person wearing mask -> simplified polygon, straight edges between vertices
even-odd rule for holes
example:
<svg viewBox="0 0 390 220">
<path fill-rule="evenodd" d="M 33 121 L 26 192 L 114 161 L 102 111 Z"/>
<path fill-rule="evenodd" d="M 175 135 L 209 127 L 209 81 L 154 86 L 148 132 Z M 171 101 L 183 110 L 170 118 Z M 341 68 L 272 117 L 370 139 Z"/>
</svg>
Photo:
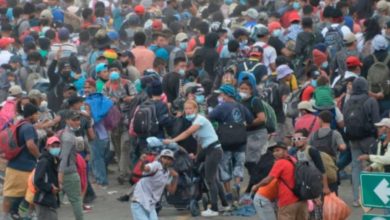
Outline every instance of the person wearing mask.
<svg viewBox="0 0 390 220">
<path fill-rule="evenodd" d="M 222 103 L 214 108 L 208 115 L 209 120 L 218 122 L 219 126 L 223 126 L 223 124 L 239 124 L 236 132 L 244 131 L 240 134 L 246 135 L 246 125 L 252 124 L 253 120 L 253 116 L 250 111 L 237 101 L 238 95 L 234 87 L 228 83 L 220 87 L 218 91 Z M 233 179 L 233 192 L 234 196 L 233 200 L 238 202 L 240 195 L 240 183 L 244 176 L 245 150 L 245 144 L 238 146 L 226 146 L 222 145 L 224 152 L 222 161 L 221 180 L 224 184 L 226 193 L 232 193 L 232 189 L 230 183 Z"/>
<path fill-rule="evenodd" d="M 345 118 L 345 131 L 350 142 L 352 157 L 352 168 L 353 200 L 353 206 L 359 206 L 359 194 L 360 180 L 359 176 L 362 169 L 362 164 L 356 159 L 361 155 L 366 153 L 369 151 L 369 147 L 375 140 L 376 131 L 375 130 L 374 123 L 379 122 L 380 118 L 379 111 L 379 107 L 377 101 L 368 95 L 368 82 L 364 78 L 360 77 L 354 80 L 352 86 L 352 93 L 350 98 L 345 104 L 343 111 L 343 114 Z"/>
<path fill-rule="evenodd" d="M 271 184 L 274 179 L 278 180 L 283 179 L 283 181 L 277 181 L 278 187 L 277 203 L 278 207 L 277 218 L 279 220 L 308 220 L 307 201 L 299 201 L 299 198 L 295 196 L 291 189 L 295 186 L 294 164 L 296 160 L 291 156 L 289 156 L 287 146 L 283 143 L 279 142 L 270 148 L 276 160 L 269 174 L 263 179 L 252 187 L 252 192 L 256 192 L 259 188 Z"/>
<path fill-rule="evenodd" d="M 105 84 L 109 79 L 108 65 L 105 63 L 100 63 L 96 65 L 95 70 L 97 77 L 96 85 L 97 89 L 97 92 L 102 92 Z"/>
<path fill-rule="evenodd" d="M 174 48 L 170 54 L 169 61 L 168 71 L 171 72 L 174 70 L 174 60 L 179 57 L 184 57 L 187 61 L 187 56 L 185 52 L 187 47 L 188 39 L 188 37 L 186 33 L 181 32 L 176 35 L 175 40 L 176 47 Z"/>
<path fill-rule="evenodd" d="M 34 185 L 37 189 L 34 199 L 34 203 L 36 204 L 37 216 L 38 219 L 51 219 L 55 220 L 58 219 L 57 210 L 59 207 L 59 195 L 58 170 L 59 158 L 61 150 L 61 143 L 58 137 L 53 136 L 47 139 L 46 145 L 41 154 L 35 169 L 34 178 Z"/>
<path fill-rule="evenodd" d="M 180 58 L 176 58 L 174 62 L 174 67 L 175 65 L 174 71 L 167 74 L 163 77 L 163 90 L 166 95 L 167 95 L 168 101 L 169 103 L 173 103 L 173 101 L 177 99 L 182 92 L 181 89 L 184 82 L 184 76 L 186 72 L 187 68 L 187 63 L 185 58 L 178 57 Z"/>
<path fill-rule="evenodd" d="M 255 182 L 255 177 L 258 171 L 256 165 L 259 161 L 261 156 L 265 153 L 267 144 L 268 137 L 268 133 L 265 127 L 265 121 L 266 119 L 264 107 L 262 101 L 256 94 L 256 85 L 248 80 L 244 80 L 241 82 L 239 82 L 239 95 L 241 98 L 241 102 L 251 113 L 254 119 L 251 123 L 247 125 L 247 141 L 246 145 L 245 166 L 247 168 L 250 178 L 246 192 L 249 193 L 252 186 Z"/>
<path fill-rule="evenodd" d="M 158 219 L 156 211 L 156 205 L 159 201 L 165 189 L 170 193 L 174 194 L 176 190 L 178 181 L 178 173 L 174 169 L 170 168 L 174 161 L 174 153 L 168 149 L 164 149 L 160 154 L 157 160 L 149 163 L 146 162 L 146 155 L 142 154 L 139 160 L 143 162 L 140 169 L 149 177 L 140 178 L 142 179 L 136 184 L 133 195 L 130 202 L 130 207 L 133 219 L 134 220 L 151 220 Z"/>
<path fill-rule="evenodd" d="M 124 52 L 120 54 L 120 58 L 119 59 L 122 65 L 122 67 L 124 71 L 125 79 L 129 79 L 130 81 L 134 83 L 136 80 L 140 78 L 140 74 L 138 70 L 135 66 L 135 58 L 132 52 L 130 51 L 124 51 Z"/>
<path fill-rule="evenodd" d="M 58 173 L 59 188 L 64 192 L 72 206 L 73 213 L 76 220 L 84 220 L 83 212 L 83 208 L 81 190 L 81 186 L 80 177 L 77 171 L 76 160 L 77 151 L 76 148 L 76 133 L 80 128 L 80 114 L 76 111 L 69 111 L 65 118 L 66 122 L 66 126 L 59 138 L 62 144 L 62 149 L 61 149 L 59 169 L 58 168 L 59 175 Z"/>
<path fill-rule="evenodd" d="M 138 32 L 134 34 L 134 42 L 135 46 L 131 51 L 133 54 L 135 58 L 135 66 L 141 74 L 142 75 L 145 70 L 153 67 L 153 62 L 155 58 L 155 54 L 150 50 L 146 48 L 146 37 L 145 33 L 141 32 Z"/>
<path fill-rule="evenodd" d="M 12 38 L 8 37 L 4 37 L 0 38 L 0 65 L 7 64 L 10 60 L 10 58 L 14 55 L 12 52 L 12 44 L 16 41 Z"/>
<path fill-rule="evenodd" d="M 37 122 L 39 118 L 39 107 L 29 103 L 23 106 L 23 119 L 19 122 L 19 128 L 17 134 L 18 146 L 25 146 L 16 157 L 8 161 L 5 171 L 3 194 L 4 198 L 3 203 L 3 215 L 4 219 L 11 219 L 10 212 L 14 202 L 21 201 L 26 194 L 27 188 L 27 182 L 31 172 L 36 167 L 36 162 L 40 155 L 39 148 L 37 145 L 38 136 L 33 124 Z"/>
<path fill-rule="evenodd" d="M 205 174 L 205 180 L 208 186 L 211 201 L 211 208 L 204 211 L 200 214 L 204 217 L 218 216 L 218 194 L 222 202 L 222 206 L 229 209 L 225 196 L 222 185 L 219 181 L 217 176 L 218 174 L 218 165 L 222 162 L 223 152 L 218 137 L 210 121 L 206 118 L 198 113 L 198 106 L 196 102 L 192 100 L 189 100 L 185 102 L 184 108 L 186 119 L 192 121 L 192 125 L 184 132 L 172 139 L 163 140 L 165 144 L 175 143 L 183 140 L 192 135 L 195 137 L 202 149 L 196 156 L 197 163 L 204 161 L 205 167 L 204 166 Z"/>
</svg>

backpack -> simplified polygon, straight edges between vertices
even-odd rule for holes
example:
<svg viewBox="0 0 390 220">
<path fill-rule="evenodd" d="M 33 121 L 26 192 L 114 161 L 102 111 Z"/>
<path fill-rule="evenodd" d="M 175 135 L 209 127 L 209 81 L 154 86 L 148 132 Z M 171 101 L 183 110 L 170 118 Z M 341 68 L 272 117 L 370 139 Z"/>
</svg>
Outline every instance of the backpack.
<svg viewBox="0 0 390 220">
<path fill-rule="evenodd" d="M 364 98 L 359 100 L 349 100 L 345 108 L 345 114 L 344 112 L 345 122 L 345 129 L 346 137 L 350 140 L 358 140 L 371 135 L 372 133 L 372 126 L 369 122 L 369 119 L 364 111 L 363 105 L 369 98 L 368 96 Z"/>
<path fill-rule="evenodd" d="M 139 137 L 147 137 L 158 132 L 159 128 L 159 123 L 157 119 L 156 109 L 155 104 L 151 99 L 144 101 L 141 105 L 140 104 L 135 112 L 135 113 L 131 123 L 133 132 Z"/>
<path fill-rule="evenodd" d="M 24 146 L 19 146 L 18 139 L 18 129 L 22 126 L 28 123 L 27 122 L 26 120 L 22 120 L 15 124 L 11 124 L 0 132 L 0 154 L 3 158 L 7 160 L 11 160 L 15 158 L 20 154 L 23 149 Z"/>
<path fill-rule="evenodd" d="M 130 184 L 133 185 L 137 183 L 141 178 L 154 176 L 157 172 L 156 172 L 149 174 L 143 174 L 143 172 L 141 169 L 142 164 L 154 162 L 153 161 L 156 159 L 157 155 L 153 153 L 147 153 L 146 156 L 145 161 L 138 160 L 133 169 L 131 175 L 130 180 Z"/>
<path fill-rule="evenodd" d="M 337 27 L 333 27 L 332 25 L 327 26 L 328 30 L 325 36 L 325 43 L 327 46 L 328 53 L 330 57 L 335 57 L 336 53 L 339 51 L 343 48 L 343 35 L 341 31 L 342 25 L 343 24 L 339 24 Z"/>
<path fill-rule="evenodd" d="M 387 64 L 389 63 L 390 59 L 390 55 L 387 56 L 383 62 L 379 61 L 378 60 L 375 55 L 373 55 L 374 63 L 369 69 L 368 72 L 367 79 L 369 86 L 369 91 L 373 92 L 374 93 L 383 92 L 384 96 L 387 97 L 390 95 L 390 74 L 389 69 Z"/>
<path fill-rule="evenodd" d="M 16 115 L 16 101 L 14 100 L 6 100 L 1 110 L 0 111 L 0 131 L 7 127 L 12 121 L 13 119 Z"/>
<path fill-rule="evenodd" d="M 326 175 L 327 175 L 328 183 L 333 183 L 337 182 L 338 178 L 337 176 L 338 168 L 333 157 L 329 154 L 319 149 L 314 145 L 313 146 L 318 149 L 324 166 Z M 312 160 L 310 155 L 309 152 L 311 146 L 306 148 L 305 152 L 308 157 L 309 160 Z M 332 134 L 331 135 L 330 138 L 332 137 L 333 131 L 332 131 L 328 133 Z"/>
<path fill-rule="evenodd" d="M 266 102 L 263 100 L 261 100 L 261 102 L 264 108 L 265 118 L 266 118 L 265 123 L 265 129 L 266 127 L 268 134 L 273 133 L 276 131 L 277 121 L 276 113 L 275 112 L 271 105 L 270 105 Z M 253 108 L 253 103 L 255 98 L 252 98 L 251 104 L 251 108 Z"/>
<path fill-rule="evenodd" d="M 322 183 L 322 175 L 320 171 L 311 163 L 307 161 L 299 161 L 295 163 L 289 159 L 286 160 L 293 164 L 294 168 L 294 174 L 295 184 L 294 188 L 290 187 L 281 177 L 280 179 L 301 201 L 315 199 L 322 195 L 323 188 Z"/>
<path fill-rule="evenodd" d="M 281 100 L 281 98 L 279 92 L 279 84 L 276 82 L 270 81 L 270 80 L 265 83 L 264 88 L 261 92 L 261 98 L 270 105 L 274 108 L 280 107 L 282 105 Z"/>
<path fill-rule="evenodd" d="M 27 19 L 23 19 L 21 20 L 14 26 L 13 26 L 11 34 L 11 37 L 15 39 L 16 41 L 20 41 L 19 38 L 23 33 L 19 33 L 19 28 L 20 26 L 23 22 L 29 20 Z"/>
<path fill-rule="evenodd" d="M 286 116 L 292 118 L 297 118 L 299 115 L 298 105 L 301 101 L 301 98 L 302 94 L 306 87 L 303 87 L 293 92 L 287 97 L 286 104 Z"/>
</svg>

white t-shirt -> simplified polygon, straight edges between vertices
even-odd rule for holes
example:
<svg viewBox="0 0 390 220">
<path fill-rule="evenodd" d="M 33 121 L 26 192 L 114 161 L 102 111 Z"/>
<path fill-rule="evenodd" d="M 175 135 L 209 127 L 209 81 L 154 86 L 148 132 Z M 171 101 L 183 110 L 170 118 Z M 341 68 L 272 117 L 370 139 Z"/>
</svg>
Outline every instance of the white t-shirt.
<svg viewBox="0 0 390 220">
<path fill-rule="evenodd" d="M 192 123 L 194 125 L 199 125 L 200 127 L 192 136 L 196 139 L 203 149 L 207 148 L 210 145 L 217 141 L 218 141 L 218 137 L 210 121 L 203 116 L 198 114 L 195 119 Z"/>
<path fill-rule="evenodd" d="M 343 25 L 342 26 L 340 29 L 343 35 L 343 39 L 346 36 L 350 33 L 352 33 L 350 29 L 347 26 Z M 321 33 L 325 39 L 326 34 L 328 31 L 328 27 L 325 27 L 321 32 Z M 341 24 L 331 24 L 331 27 L 336 28 Z"/>
<path fill-rule="evenodd" d="M 252 46 L 254 47 L 258 46 L 263 48 L 263 62 L 265 66 L 266 66 L 268 70 L 268 74 L 271 74 L 272 72 L 271 67 L 270 69 L 270 64 L 275 63 L 277 57 L 277 53 L 275 49 L 275 48 L 268 44 L 264 42 L 257 42 Z"/>
<path fill-rule="evenodd" d="M 11 53 L 7 50 L 1 50 L 0 53 L 0 65 L 7 64 L 8 64 L 10 59 L 13 55 L 12 53 Z"/>
</svg>

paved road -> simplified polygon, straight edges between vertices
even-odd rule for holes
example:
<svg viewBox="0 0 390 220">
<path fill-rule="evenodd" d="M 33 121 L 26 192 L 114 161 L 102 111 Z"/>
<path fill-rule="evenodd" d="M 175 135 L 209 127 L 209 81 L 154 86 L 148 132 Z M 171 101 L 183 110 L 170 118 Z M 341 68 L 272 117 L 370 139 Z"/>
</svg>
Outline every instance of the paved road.
<svg viewBox="0 0 390 220">
<path fill-rule="evenodd" d="M 112 180 L 109 188 L 105 190 L 99 189 L 96 190 L 98 197 L 93 204 L 93 212 L 85 214 L 85 219 L 89 220 L 107 220 L 111 219 L 120 220 L 131 219 L 128 203 L 120 203 L 115 199 L 127 191 L 126 187 L 117 185 L 115 181 Z M 160 220 L 176 220 L 199 219 L 207 219 L 202 217 L 192 218 L 187 211 L 178 211 L 172 207 L 164 207 L 160 215 Z M 342 182 L 340 189 L 340 195 L 348 204 L 352 204 L 352 191 L 350 181 L 347 180 Z M 63 205 L 59 212 L 59 219 L 64 220 L 69 220 L 73 219 L 70 205 Z M 352 220 L 357 220 L 362 219 L 362 215 L 363 213 L 361 208 L 352 208 L 352 214 L 349 219 Z M 219 216 L 211 219 L 220 220 L 230 220 L 241 219 L 252 220 L 259 219 L 255 216 L 250 218 L 244 217 L 240 218 L 236 217 Z M 373 213 L 382 213 L 382 210 L 374 210 Z M 114 174 L 109 178 L 114 179 Z"/>
</svg>

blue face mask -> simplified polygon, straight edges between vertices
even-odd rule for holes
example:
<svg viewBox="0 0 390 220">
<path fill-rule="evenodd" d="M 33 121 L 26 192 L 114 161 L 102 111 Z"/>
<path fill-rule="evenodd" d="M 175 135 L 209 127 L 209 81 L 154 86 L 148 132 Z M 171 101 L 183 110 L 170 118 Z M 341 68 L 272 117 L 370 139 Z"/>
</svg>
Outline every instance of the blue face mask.
<svg viewBox="0 0 390 220">
<path fill-rule="evenodd" d="M 198 104 L 203 104 L 205 99 L 204 95 L 197 95 L 196 94 L 195 99 Z"/>
<path fill-rule="evenodd" d="M 315 79 L 311 80 L 311 84 L 313 87 L 317 87 L 317 80 L 313 80 Z"/>
<path fill-rule="evenodd" d="M 386 134 L 383 134 L 379 137 L 380 141 L 384 141 L 386 138 L 387 137 Z"/>
<path fill-rule="evenodd" d="M 275 37 L 280 37 L 281 33 L 282 35 L 282 30 L 281 29 L 277 29 L 273 31 L 272 35 Z"/>
<path fill-rule="evenodd" d="M 295 10 L 299 10 L 301 7 L 300 3 L 298 2 L 293 2 L 293 4 L 292 5 Z"/>
<path fill-rule="evenodd" d="M 110 75 L 110 80 L 119 80 L 120 78 L 120 73 L 116 72 L 112 72 Z"/>
<path fill-rule="evenodd" d="M 326 62 L 322 63 L 321 67 L 324 69 L 327 69 L 329 64 L 327 60 Z"/>
<path fill-rule="evenodd" d="M 186 50 L 187 46 L 187 42 L 181 42 L 179 46 L 182 50 Z"/>
<path fill-rule="evenodd" d="M 190 121 L 194 120 L 196 116 L 196 114 L 188 114 L 190 115 L 186 115 L 185 118 Z"/>
<path fill-rule="evenodd" d="M 247 0 L 241 0 L 239 1 L 241 5 L 247 5 Z"/>
<path fill-rule="evenodd" d="M 183 69 L 181 69 L 177 72 L 182 76 L 186 75 L 185 74 L 185 70 Z"/>
<path fill-rule="evenodd" d="M 60 155 L 61 149 L 62 148 L 57 147 L 55 148 L 51 148 L 49 149 L 49 153 L 53 156 L 58 157 Z"/>
<path fill-rule="evenodd" d="M 226 5 L 231 5 L 233 2 L 233 0 L 226 0 L 224 1 Z"/>
</svg>

